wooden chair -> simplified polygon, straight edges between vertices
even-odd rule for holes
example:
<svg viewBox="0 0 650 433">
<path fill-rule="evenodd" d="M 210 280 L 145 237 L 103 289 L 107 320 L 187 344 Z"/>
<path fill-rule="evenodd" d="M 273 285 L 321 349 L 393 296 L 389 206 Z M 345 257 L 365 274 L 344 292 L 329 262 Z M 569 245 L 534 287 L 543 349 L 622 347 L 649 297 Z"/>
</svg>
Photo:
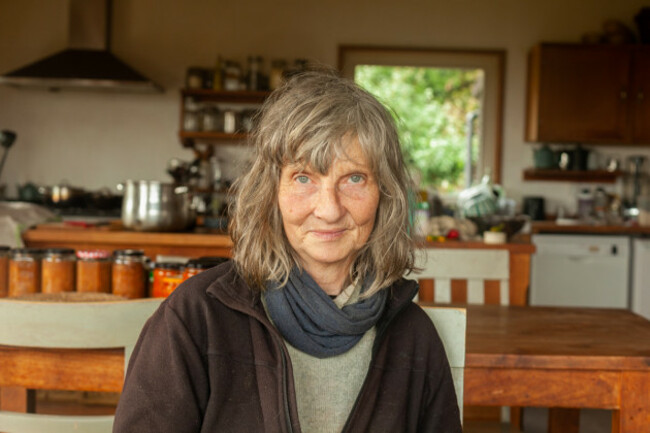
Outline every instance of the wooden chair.
<svg viewBox="0 0 650 433">
<path fill-rule="evenodd" d="M 417 273 L 407 275 L 406 278 L 417 279 L 420 283 L 419 299 L 425 301 L 433 301 L 437 303 L 468 303 L 472 304 L 495 303 L 508 306 L 510 302 L 509 283 L 509 255 L 507 250 L 483 249 L 442 249 L 431 248 L 417 250 L 416 265 L 423 270 Z"/>
<path fill-rule="evenodd" d="M 134 345 L 145 322 L 158 307 L 163 299 L 147 299 L 128 301 L 90 302 L 51 302 L 16 300 L 5 298 L 0 300 L 0 387 L 14 387 L 30 389 L 46 389 L 105 392 L 120 392 L 123 384 L 123 375 L 111 375 L 100 361 L 94 362 L 92 354 L 115 352 L 115 357 L 124 356 L 124 373 Z M 111 432 L 113 423 L 113 415 L 92 416 L 48 415 L 32 413 L 21 413 L 2 410 L 0 414 L 0 431 L 6 433 L 58 433 L 80 431 L 91 433 Z M 115 348 L 124 348 L 124 354 L 119 350 Z"/>
<path fill-rule="evenodd" d="M 465 357 L 466 323 L 466 310 L 461 308 L 437 307 L 422 307 L 433 322 L 440 337 L 443 343 L 448 360 L 450 365 L 462 420 L 463 408 L 463 393 Z"/>
<path fill-rule="evenodd" d="M 510 305 L 509 280 L 510 276 L 509 261 L 509 254 L 508 250 L 486 249 L 470 249 L 428 248 L 416 250 L 416 266 L 422 270 L 404 277 L 419 280 L 420 288 L 418 297 L 420 301 L 432 301 L 438 304 L 481 304 L 486 303 L 491 304 Z M 467 416 L 491 419 L 498 422 L 508 423 L 512 422 L 513 426 L 521 424 L 521 408 L 515 408 L 510 409 L 506 408 L 478 408 L 472 407 Z"/>
</svg>

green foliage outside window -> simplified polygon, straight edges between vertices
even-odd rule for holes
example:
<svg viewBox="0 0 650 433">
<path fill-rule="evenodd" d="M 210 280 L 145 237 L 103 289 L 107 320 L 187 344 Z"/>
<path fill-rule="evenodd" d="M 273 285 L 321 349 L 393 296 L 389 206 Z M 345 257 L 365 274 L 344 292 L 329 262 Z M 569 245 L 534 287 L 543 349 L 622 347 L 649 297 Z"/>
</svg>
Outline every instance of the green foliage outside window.
<svg viewBox="0 0 650 433">
<path fill-rule="evenodd" d="M 479 113 L 482 93 L 483 71 L 479 69 L 465 69 L 364 65 L 358 65 L 355 69 L 355 81 L 374 95 L 389 107 L 396 119 L 405 158 L 414 170 L 419 173 L 421 187 L 431 186 L 442 192 L 454 191 L 464 188 L 464 174 L 467 140 L 467 117 L 471 112 Z M 477 161 L 480 133 L 479 128 L 480 122 L 474 121 L 473 164 Z"/>
</svg>

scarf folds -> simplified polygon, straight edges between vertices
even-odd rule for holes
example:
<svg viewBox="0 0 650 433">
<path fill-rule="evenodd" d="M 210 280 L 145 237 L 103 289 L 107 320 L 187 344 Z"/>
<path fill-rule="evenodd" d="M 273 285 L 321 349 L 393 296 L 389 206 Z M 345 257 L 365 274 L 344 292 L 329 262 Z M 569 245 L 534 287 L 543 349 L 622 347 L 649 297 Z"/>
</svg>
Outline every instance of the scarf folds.
<svg viewBox="0 0 650 433">
<path fill-rule="evenodd" d="M 320 358 L 326 358 L 344 353 L 353 347 L 371 327 L 375 325 L 383 312 L 387 296 L 386 290 L 381 290 L 370 297 L 340 308 L 333 301 L 320 287 L 307 272 L 301 272 L 294 268 L 291 272 L 287 284 L 281 288 L 276 282 L 269 282 L 264 293 L 268 314 L 275 325 L 283 336 L 291 345 L 308 354 Z M 362 292 L 370 286 L 372 278 L 364 280 Z"/>
</svg>

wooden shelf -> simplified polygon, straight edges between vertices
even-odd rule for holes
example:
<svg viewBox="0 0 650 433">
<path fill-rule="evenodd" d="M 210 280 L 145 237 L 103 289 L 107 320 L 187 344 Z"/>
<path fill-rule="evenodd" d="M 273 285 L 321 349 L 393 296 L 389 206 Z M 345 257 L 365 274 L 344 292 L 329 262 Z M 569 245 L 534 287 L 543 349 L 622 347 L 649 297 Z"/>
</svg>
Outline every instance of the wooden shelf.
<svg viewBox="0 0 650 433">
<path fill-rule="evenodd" d="M 196 143 L 219 144 L 229 144 L 235 142 L 244 142 L 249 137 L 249 133 L 241 132 L 232 133 L 218 132 L 198 131 L 198 132 L 182 130 L 183 126 L 186 106 L 186 99 L 191 99 L 195 102 L 209 102 L 226 105 L 235 105 L 248 110 L 259 108 L 271 92 L 263 91 L 216 91 L 208 89 L 181 89 L 181 102 L 180 121 L 181 129 L 179 133 L 179 137 L 183 147 L 194 148 Z"/>
<path fill-rule="evenodd" d="M 194 143 L 199 142 L 208 142 L 212 144 L 226 144 L 230 141 L 242 141 L 249 137 L 249 133 L 235 133 L 213 132 L 193 132 L 181 131 L 179 133 L 179 137 L 184 147 L 193 147 Z"/>
<path fill-rule="evenodd" d="M 217 91 L 206 89 L 182 89 L 181 93 L 183 97 L 192 97 L 196 99 L 222 102 L 227 103 L 252 104 L 261 104 L 270 94 L 270 92 L 262 91 Z"/>
<path fill-rule="evenodd" d="M 553 181 L 576 182 L 612 183 L 623 174 L 621 171 L 611 172 L 604 170 L 587 170 L 583 171 L 575 170 L 545 169 L 528 168 L 523 171 L 523 179 L 527 181 Z"/>
</svg>

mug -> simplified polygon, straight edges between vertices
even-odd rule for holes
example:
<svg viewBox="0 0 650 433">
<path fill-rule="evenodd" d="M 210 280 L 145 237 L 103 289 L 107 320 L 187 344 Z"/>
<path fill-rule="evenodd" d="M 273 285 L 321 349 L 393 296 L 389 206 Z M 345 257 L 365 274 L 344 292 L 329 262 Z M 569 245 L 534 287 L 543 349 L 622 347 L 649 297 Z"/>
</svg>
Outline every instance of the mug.
<svg viewBox="0 0 650 433">
<path fill-rule="evenodd" d="M 545 210 L 545 201 L 544 197 L 534 196 L 523 197 L 523 202 L 522 213 L 531 217 L 531 220 L 536 221 L 542 221 L 546 219 Z"/>
</svg>

